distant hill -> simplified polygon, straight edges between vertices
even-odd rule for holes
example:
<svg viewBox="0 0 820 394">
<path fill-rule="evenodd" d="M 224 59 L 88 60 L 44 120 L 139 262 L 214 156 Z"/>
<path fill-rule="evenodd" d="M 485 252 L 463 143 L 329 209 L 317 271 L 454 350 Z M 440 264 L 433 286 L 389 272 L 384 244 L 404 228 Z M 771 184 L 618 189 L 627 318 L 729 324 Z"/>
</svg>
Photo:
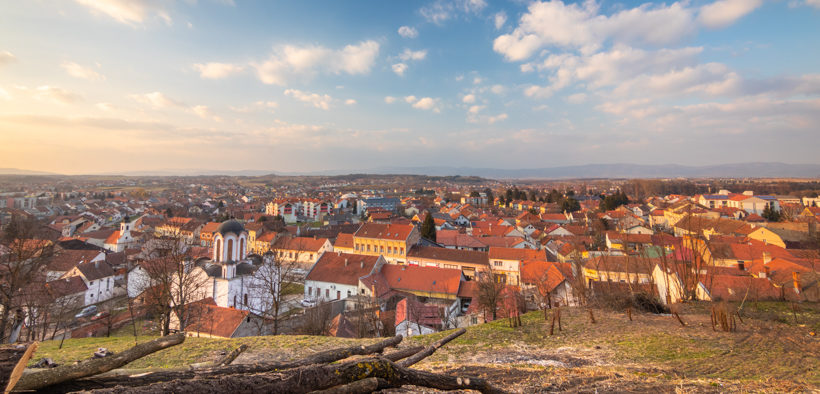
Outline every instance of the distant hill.
<svg viewBox="0 0 820 394">
<path fill-rule="evenodd" d="M 158 176 L 212 176 L 216 175 L 233 176 L 258 176 L 269 175 L 292 176 L 332 176 L 354 174 L 453 176 L 473 176 L 494 179 L 562 179 L 591 178 L 706 178 L 717 177 L 740 178 L 770 178 L 775 177 L 820 178 L 820 164 L 798 164 L 751 162 L 701 166 L 690 166 L 674 164 L 665 164 L 651 165 L 624 163 L 602 164 L 592 164 L 554 167 L 513 169 L 435 166 L 411 167 L 380 167 L 368 169 L 352 169 L 294 172 L 251 169 L 239 170 L 185 169 L 166 169 L 96 173 L 91 175 Z M 11 168 L 0 168 L 0 175 L 58 175 L 53 173 L 33 171 Z"/>
<path fill-rule="evenodd" d="M 0 175 L 59 175 L 55 173 L 27 170 L 23 169 L 11 168 L 0 168 Z"/>
<path fill-rule="evenodd" d="M 516 178 L 566 179 L 571 178 L 625 178 L 724 177 L 742 178 L 749 177 L 792 177 L 811 178 L 820 177 L 820 165 L 816 164 L 754 163 L 740 163 L 705 166 L 688 166 L 672 164 L 647 165 L 623 163 L 614 164 L 595 164 L 529 169 L 508 169 L 457 167 L 384 167 L 362 172 L 366 173 L 393 174 L 421 174 L 435 176 L 457 175 L 507 179 Z"/>
</svg>

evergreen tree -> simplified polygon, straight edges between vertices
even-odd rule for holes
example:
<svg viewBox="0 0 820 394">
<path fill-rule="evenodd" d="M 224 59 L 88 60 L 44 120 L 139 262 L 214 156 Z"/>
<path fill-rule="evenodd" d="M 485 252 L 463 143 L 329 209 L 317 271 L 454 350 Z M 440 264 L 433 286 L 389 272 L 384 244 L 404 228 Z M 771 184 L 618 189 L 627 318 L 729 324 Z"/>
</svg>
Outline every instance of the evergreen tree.
<svg viewBox="0 0 820 394">
<path fill-rule="evenodd" d="M 428 213 L 421 227 L 421 237 L 425 238 L 434 242 L 436 241 L 436 231 L 435 222 L 433 216 L 428 211 Z"/>
</svg>

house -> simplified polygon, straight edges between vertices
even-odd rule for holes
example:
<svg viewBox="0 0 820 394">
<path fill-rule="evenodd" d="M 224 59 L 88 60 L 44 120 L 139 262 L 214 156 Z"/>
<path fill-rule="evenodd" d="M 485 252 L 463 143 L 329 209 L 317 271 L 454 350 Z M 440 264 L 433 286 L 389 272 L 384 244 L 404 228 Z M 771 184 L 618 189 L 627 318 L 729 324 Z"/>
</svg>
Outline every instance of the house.
<svg viewBox="0 0 820 394">
<path fill-rule="evenodd" d="M 114 252 L 120 252 L 136 243 L 131 233 L 134 223 L 126 216 L 122 223 L 120 225 L 120 230 L 113 232 L 105 241 L 103 247 L 108 250 Z"/>
<path fill-rule="evenodd" d="M 464 276 L 470 280 L 474 280 L 479 272 L 486 272 L 489 268 L 489 256 L 487 252 L 478 251 L 462 250 L 423 246 L 414 246 L 408 254 L 407 263 L 411 265 L 415 265 L 425 267 L 432 267 L 458 269 L 462 272 Z"/>
<path fill-rule="evenodd" d="M 652 271 L 656 263 L 654 259 L 632 256 L 608 256 L 604 255 L 594 257 L 585 262 L 583 266 L 583 274 L 585 278 L 585 282 L 590 287 L 594 281 L 611 282 L 618 282 L 636 284 L 643 284 L 650 283 L 652 276 Z"/>
<path fill-rule="evenodd" d="M 354 244 L 353 234 L 347 233 L 339 233 L 337 236 L 333 246 L 333 251 L 336 252 L 351 253 L 355 253 Z"/>
<path fill-rule="evenodd" d="M 186 305 L 187 323 L 182 327 L 176 313 L 172 313 L 170 328 L 186 332 L 189 337 L 224 338 L 234 338 L 261 335 L 264 322 L 261 318 L 246 310 L 218 306 L 212 298 L 206 298 Z"/>
<path fill-rule="evenodd" d="M 103 260 L 96 260 L 94 261 L 81 263 L 64 274 L 61 279 L 69 278 L 75 276 L 81 278 L 87 287 L 84 298 L 84 305 L 90 305 L 105 301 L 121 293 L 117 288 L 117 279 L 121 279 L 121 276 L 116 274 L 110 265 Z"/>
<path fill-rule="evenodd" d="M 521 287 L 526 297 L 533 301 L 545 295 L 550 307 L 560 305 L 567 306 L 579 303 L 573 292 L 572 285 L 573 276 L 571 266 L 567 263 L 558 263 L 542 261 L 525 261 L 521 263 Z"/>
<path fill-rule="evenodd" d="M 473 236 L 459 232 L 455 230 L 442 230 L 437 232 L 436 237 L 436 242 L 446 248 L 451 249 L 478 251 L 487 251 L 489 247 Z"/>
<path fill-rule="evenodd" d="M 99 250 L 89 249 L 82 249 L 78 250 L 68 249 L 64 249 L 57 247 L 46 265 L 46 281 L 54 280 L 61 277 L 80 264 L 87 262 L 104 261 L 106 257 L 105 253 Z"/>
<path fill-rule="evenodd" d="M 327 238 L 303 237 L 291 237 L 285 236 L 277 239 L 277 241 L 272 245 L 271 250 L 276 258 L 286 263 L 292 264 L 296 264 L 305 271 L 314 265 L 325 252 L 329 252 L 333 250 L 333 246 Z"/>
<path fill-rule="evenodd" d="M 382 265 L 387 263 L 383 256 L 378 256 L 332 252 L 323 254 L 309 271 L 305 278 L 304 299 L 331 301 L 329 300 L 340 300 L 357 294 L 359 290 L 359 279 L 375 272 Z"/>
<path fill-rule="evenodd" d="M 407 253 L 412 246 L 418 244 L 421 238 L 419 231 L 413 224 L 391 224 L 365 223 L 353 234 L 354 242 L 354 249 L 357 254 L 376 256 L 384 256 L 387 261 L 393 263 L 406 262 Z"/>
<path fill-rule="evenodd" d="M 395 333 L 404 337 L 429 334 L 437 332 L 442 328 L 442 317 L 440 307 L 433 305 L 424 304 L 412 298 L 404 298 L 396 304 L 395 323 Z"/>
<path fill-rule="evenodd" d="M 201 246 L 205 246 L 209 247 L 213 245 L 213 236 L 217 229 L 220 224 L 219 222 L 206 222 L 200 230 L 199 237 L 199 243 Z"/>
<path fill-rule="evenodd" d="M 490 247 L 488 257 L 490 261 L 490 269 L 498 282 L 516 286 L 520 285 L 520 264 L 524 261 L 547 261 L 546 251 L 542 250 L 521 249 L 498 247 Z"/>
</svg>

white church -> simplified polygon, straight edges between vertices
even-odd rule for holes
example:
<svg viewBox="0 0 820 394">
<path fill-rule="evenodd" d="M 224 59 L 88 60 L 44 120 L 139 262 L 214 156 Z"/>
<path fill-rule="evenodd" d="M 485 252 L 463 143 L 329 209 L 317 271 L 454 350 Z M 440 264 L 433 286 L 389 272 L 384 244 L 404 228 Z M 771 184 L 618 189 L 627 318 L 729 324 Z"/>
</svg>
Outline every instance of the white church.
<svg viewBox="0 0 820 394">
<path fill-rule="evenodd" d="M 249 259 L 247 253 L 247 244 L 248 233 L 241 222 L 232 219 L 222 223 L 216 230 L 213 237 L 213 251 L 211 260 L 202 259 L 198 261 L 190 274 L 199 276 L 204 283 L 202 287 L 202 298 L 212 297 L 218 306 L 235 308 L 260 313 L 270 307 L 270 291 L 265 288 L 265 282 L 262 275 L 267 274 L 262 259 Z"/>
<path fill-rule="evenodd" d="M 211 258 L 201 258 L 195 261 L 186 261 L 186 265 L 191 267 L 187 274 L 194 278 L 190 283 L 196 283 L 196 294 L 190 298 L 191 302 L 211 297 L 218 306 L 246 310 L 259 314 L 269 309 L 271 304 L 271 291 L 265 287 L 265 283 L 277 282 L 274 275 L 269 275 L 270 265 L 264 263 L 274 256 L 269 254 L 261 258 L 257 256 L 247 257 L 248 233 L 239 221 L 232 219 L 220 224 L 213 234 L 214 243 Z M 128 283 L 128 294 L 133 298 L 151 285 L 151 278 L 143 267 L 137 266 L 129 272 Z M 152 264 L 148 261 L 142 264 Z"/>
</svg>

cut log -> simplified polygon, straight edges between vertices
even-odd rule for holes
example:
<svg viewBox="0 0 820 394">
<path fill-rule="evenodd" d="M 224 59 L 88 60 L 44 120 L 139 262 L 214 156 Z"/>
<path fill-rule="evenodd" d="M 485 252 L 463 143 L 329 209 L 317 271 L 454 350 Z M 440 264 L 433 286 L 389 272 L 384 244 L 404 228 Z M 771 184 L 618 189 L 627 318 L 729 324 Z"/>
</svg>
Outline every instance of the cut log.
<svg viewBox="0 0 820 394">
<path fill-rule="evenodd" d="M 183 333 L 162 337 L 133 347 L 120 353 L 108 357 L 89 360 L 76 365 L 66 365 L 43 371 L 37 372 L 23 376 L 14 387 L 15 391 L 34 390 L 58 384 L 80 378 L 95 375 L 121 367 L 135 360 L 160 350 L 183 343 L 185 337 Z"/>
<path fill-rule="evenodd" d="M 250 374 L 285 370 L 317 364 L 325 364 L 344 359 L 354 355 L 368 355 L 381 352 L 388 347 L 397 345 L 403 340 L 401 336 L 394 337 L 368 346 L 360 345 L 320 352 L 299 360 L 272 363 L 240 364 L 190 370 L 160 371 L 134 376 L 116 376 L 80 379 L 70 382 L 66 382 L 57 387 L 49 387 L 50 392 L 68 392 L 108 388 L 118 386 L 131 387 L 147 385 L 156 382 L 200 378 L 217 377 L 235 374 Z"/>
<path fill-rule="evenodd" d="M 337 365 L 309 366 L 278 373 L 271 373 L 214 377 L 160 382 L 140 387 L 117 387 L 91 391 L 95 393 L 164 393 L 168 392 L 197 394 L 235 392 L 304 393 L 346 385 L 353 382 L 372 377 L 384 379 L 392 387 L 410 385 L 433 388 L 441 390 L 475 390 L 485 393 L 505 393 L 482 378 L 444 375 L 404 368 L 388 360 L 381 358 L 375 359 L 371 358 L 352 361 Z"/>
<path fill-rule="evenodd" d="M 462 328 L 445 337 L 429 346 L 422 351 L 398 363 L 402 367 L 408 367 L 413 365 L 427 357 L 431 355 L 439 348 L 466 332 L 466 329 Z"/>
<path fill-rule="evenodd" d="M 329 389 L 314 391 L 308 394 L 366 394 L 374 392 L 380 389 L 389 388 L 390 386 L 386 380 L 379 378 L 372 377 L 352 382 L 345 385 L 336 386 Z"/>
<path fill-rule="evenodd" d="M 27 364 L 32 357 L 38 346 L 37 341 L 26 346 L 25 344 L 7 345 L 0 348 L 0 387 L 3 387 L 5 393 L 9 393 L 15 385 L 22 375 Z"/>
<path fill-rule="evenodd" d="M 223 366 L 231 364 L 238 356 L 248 348 L 247 344 L 242 344 L 237 348 L 232 351 L 222 358 L 214 363 L 214 366 Z"/>
<path fill-rule="evenodd" d="M 383 358 L 387 359 L 394 362 L 411 356 L 425 349 L 423 346 L 417 346 L 415 347 L 407 348 L 384 355 Z"/>
</svg>

